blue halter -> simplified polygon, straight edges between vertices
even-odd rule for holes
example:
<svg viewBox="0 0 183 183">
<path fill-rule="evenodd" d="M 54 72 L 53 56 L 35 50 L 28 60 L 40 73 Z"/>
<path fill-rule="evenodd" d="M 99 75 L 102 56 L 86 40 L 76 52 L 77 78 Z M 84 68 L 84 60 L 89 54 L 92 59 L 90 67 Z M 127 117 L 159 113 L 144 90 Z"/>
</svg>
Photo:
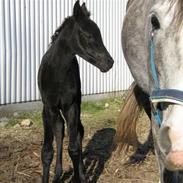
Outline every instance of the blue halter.
<svg viewBox="0 0 183 183">
<path fill-rule="evenodd" d="M 158 90 L 160 89 L 159 81 L 156 69 L 154 56 L 155 54 L 155 53 L 154 49 L 155 51 L 154 46 L 154 41 L 153 39 L 154 35 L 152 32 L 150 43 L 150 67 L 152 76 L 154 81 L 155 89 Z"/>
<path fill-rule="evenodd" d="M 160 103 L 161 104 L 166 103 L 166 102 L 178 105 L 183 105 L 183 91 L 178 90 L 174 89 L 161 89 L 160 86 L 157 72 L 156 68 L 154 54 L 155 56 L 155 49 L 153 37 L 154 37 L 153 31 L 151 37 L 150 42 L 150 63 L 150 69 L 151 73 L 154 83 L 154 90 L 153 90 L 151 95 L 150 98 L 152 109 L 152 113 L 155 121 L 159 127 L 161 126 L 162 122 L 162 112 L 158 109 L 156 104 Z"/>
</svg>

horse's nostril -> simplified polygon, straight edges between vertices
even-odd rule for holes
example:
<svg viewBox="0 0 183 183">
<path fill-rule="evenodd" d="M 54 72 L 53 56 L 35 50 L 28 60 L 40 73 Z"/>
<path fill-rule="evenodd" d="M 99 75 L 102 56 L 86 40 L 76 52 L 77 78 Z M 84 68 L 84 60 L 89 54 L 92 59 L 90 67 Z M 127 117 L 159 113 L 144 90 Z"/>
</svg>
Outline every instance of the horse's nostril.
<svg viewBox="0 0 183 183">
<path fill-rule="evenodd" d="M 181 129 L 177 130 L 173 129 L 175 128 L 169 127 L 162 127 L 162 129 L 160 131 L 160 137 L 159 135 L 160 139 L 159 140 L 161 149 L 163 152 L 168 153 L 171 151 L 181 151 L 182 153 L 183 149 L 183 133 Z"/>
<path fill-rule="evenodd" d="M 170 132 L 170 127 L 166 126 L 167 127 L 162 127 L 162 129 L 160 131 L 160 140 L 159 138 L 161 149 L 162 147 L 162 151 L 165 153 L 168 153 L 170 151 L 171 147 L 171 142 L 169 134 Z"/>
</svg>

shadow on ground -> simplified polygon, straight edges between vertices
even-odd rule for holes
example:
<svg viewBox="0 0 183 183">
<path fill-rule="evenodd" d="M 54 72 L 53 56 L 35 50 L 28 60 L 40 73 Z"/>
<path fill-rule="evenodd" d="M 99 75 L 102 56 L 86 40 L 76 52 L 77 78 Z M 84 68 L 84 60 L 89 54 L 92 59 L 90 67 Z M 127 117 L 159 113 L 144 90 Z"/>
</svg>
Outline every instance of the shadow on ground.
<svg viewBox="0 0 183 183">
<path fill-rule="evenodd" d="M 87 182 L 90 183 L 96 183 L 103 171 L 104 170 L 106 161 L 110 158 L 113 150 L 113 138 L 116 132 L 115 129 L 111 128 L 105 128 L 101 130 L 99 130 L 94 134 L 92 138 L 89 142 L 85 148 L 85 150 L 83 153 L 84 164 L 85 164 Z M 64 173 L 62 181 L 63 180 L 64 181 L 68 179 L 72 176 L 73 171 L 71 170 L 69 171 Z M 71 179 L 70 183 L 73 181 Z"/>
<path fill-rule="evenodd" d="M 137 149 L 132 156 L 130 156 L 128 161 L 126 162 L 128 163 L 124 163 L 127 165 L 136 164 L 138 164 L 142 162 L 146 159 L 146 157 L 150 150 L 151 151 L 154 153 L 153 139 L 152 134 L 151 132 L 150 132 L 147 139 L 143 144 L 139 143 L 139 145 Z"/>
</svg>

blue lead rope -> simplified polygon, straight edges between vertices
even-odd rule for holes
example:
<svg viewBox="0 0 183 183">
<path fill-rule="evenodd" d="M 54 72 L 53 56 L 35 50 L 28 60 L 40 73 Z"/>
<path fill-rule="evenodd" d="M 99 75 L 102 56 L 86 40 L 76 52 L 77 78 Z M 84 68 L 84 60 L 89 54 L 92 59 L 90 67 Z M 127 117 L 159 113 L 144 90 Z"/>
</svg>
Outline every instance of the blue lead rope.
<svg viewBox="0 0 183 183">
<path fill-rule="evenodd" d="M 155 51 L 154 47 L 153 34 L 150 41 L 150 68 L 153 79 L 154 80 L 155 90 L 159 90 L 160 88 L 158 77 L 156 68 L 155 64 L 155 60 L 154 56 L 155 54 L 153 53 L 155 53 L 154 49 Z M 160 126 L 161 126 L 162 121 L 161 112 L 157 109 L 156 108 L 153 112 L 153 115 L 155 120 L 159 127 Z"/>
<path fill-rule="evenodd" d="M 155 54 L 153 53 L 155 53 L 153 37 L 152 35 L 150 42 L 150 67 L 152 76 L 154 81 L 156 91 L 157 90 L 159 90 L 160 89 L 158 77 L 156 68 L 155 64 L 155 60 L 154 56 Z"/>
<path fill-rule="evenodd" d="M 155 113 L 154 111 L 153 114 L 155 120 L 159 127 L 160 126 L 161 126 L 162 121 L 161 114 L 161 113 L 158 109 Z"/>
</svg>

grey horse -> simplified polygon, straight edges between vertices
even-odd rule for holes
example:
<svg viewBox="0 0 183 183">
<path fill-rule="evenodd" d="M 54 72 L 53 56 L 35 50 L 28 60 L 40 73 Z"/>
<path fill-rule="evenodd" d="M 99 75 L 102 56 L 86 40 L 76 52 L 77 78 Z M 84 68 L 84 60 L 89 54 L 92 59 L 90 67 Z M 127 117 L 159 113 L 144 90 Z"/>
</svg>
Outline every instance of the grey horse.
<svg viewBox="0 0 183 183">
<path fill-rule="evenodd" d="M 122 32 L 122 45 L 125 58 L 132 74 L 134 78 L 135 82 L 129 90 L 125 102 L 118 119 L 118 125 L 116 137 L 116 141 L 120 143 L 122 148 L 126 146 L 137 144 L 137 135 L 135 130 L 138 117 L 142 108 L 144 108 L 151 121 L 156 154 L 160 172 L 160 179 L 161 183 L 183 183 L 183 99 L 183 17 L 183 0 L 129 0 L 127 6 L 127 12 L 124 20 Z"/>
</svg>

